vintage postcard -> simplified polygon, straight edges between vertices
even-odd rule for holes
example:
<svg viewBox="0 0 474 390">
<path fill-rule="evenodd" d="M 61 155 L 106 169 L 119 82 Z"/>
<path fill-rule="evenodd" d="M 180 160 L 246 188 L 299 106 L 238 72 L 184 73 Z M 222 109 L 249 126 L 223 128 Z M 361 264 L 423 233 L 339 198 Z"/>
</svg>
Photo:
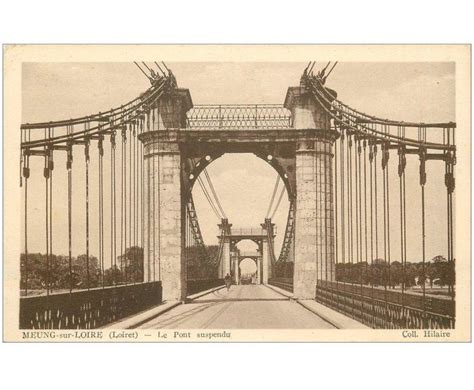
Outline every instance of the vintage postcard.
<svg viewBox="0 0 474 390">
<path fill-rule="evenodd" d="M 37 342 L 143 342 L 340 341 L 465 342 L 471 340 L 471 81 L 470 46 L 466 45 L 150 45 L 14 45 L 4 47 L 4 334 L 4 341 Z"/>
</svg>

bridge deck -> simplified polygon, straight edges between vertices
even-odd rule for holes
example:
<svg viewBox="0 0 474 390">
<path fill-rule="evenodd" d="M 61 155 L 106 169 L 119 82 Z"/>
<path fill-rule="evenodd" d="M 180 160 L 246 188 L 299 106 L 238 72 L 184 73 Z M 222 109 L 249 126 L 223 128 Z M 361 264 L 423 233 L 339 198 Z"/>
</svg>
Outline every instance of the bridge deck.
<svg viewBox="0 0 474 390">
<path fill-rule="evenodd" d="M 263 285 L 243 285 L 241 286 L 234 286 L 228 291 L 224 288 L 197 299 L 187 304 L 181 305 L 166 313 L 144 324 L 139 328 L 154 329 L 202 329 L 206 328 L 217 329 L 327 329 L 334 328 L 330 324 L 301 306 Z"/>
</svg>

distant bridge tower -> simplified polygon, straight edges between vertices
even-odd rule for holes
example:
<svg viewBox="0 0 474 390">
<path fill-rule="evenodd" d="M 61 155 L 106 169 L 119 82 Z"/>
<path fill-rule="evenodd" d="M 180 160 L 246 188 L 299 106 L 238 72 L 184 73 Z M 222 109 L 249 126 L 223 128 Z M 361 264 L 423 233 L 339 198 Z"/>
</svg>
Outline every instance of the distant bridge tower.
<svg viewBox="0 0 474 390">
<path fill-rule="evenodd" d="M 222 220 L 220 225 L 219 223 L 219 230 L 223 233 L 218 239 L 223 240 L 222 247 L 222 256 L 219 264 L 218 273 L 218 277 L 223 280 L 227 274 L 231 275 L 231 237 L 230 239 L 232 223 L 231 225 L 226 218 Z"/>
</svg>

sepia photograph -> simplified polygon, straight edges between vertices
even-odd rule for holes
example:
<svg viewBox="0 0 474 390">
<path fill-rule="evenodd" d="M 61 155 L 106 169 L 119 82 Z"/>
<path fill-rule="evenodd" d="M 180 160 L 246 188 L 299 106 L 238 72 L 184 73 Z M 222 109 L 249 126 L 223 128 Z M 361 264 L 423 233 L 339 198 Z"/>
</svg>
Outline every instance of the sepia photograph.
<svg viewBox="0 0 474 390">
<path fill-rule="evenodd" d="M 132 47 L 124 56 L 119 47 L 89 46 L 67 46 L 70 56 L 56 46 L 10 47 L 5 52 L 6 101 L 16 112 L 6 110 L 5 144 L 11 142 L 5 163 L 11 172 L 11 214 L 5 213 L 4 230 L 11 230 L 12 240 L 3 237 L 11 255 L 5 260 L 4 305 L 9 308 L 4 320 L 8 340 L 31 341 L 358 341 L 452 342 L 470 340 L 471 303 L 470 210 L 470 48 L 466 46 L 374 46 L 310 46 L 264 47 L 256 57 L 250 47 L 232 47 L 232 56 L 224 51 L 225 45 L 213 47 L 210 55 L 196 46 Z"/>
</svg>

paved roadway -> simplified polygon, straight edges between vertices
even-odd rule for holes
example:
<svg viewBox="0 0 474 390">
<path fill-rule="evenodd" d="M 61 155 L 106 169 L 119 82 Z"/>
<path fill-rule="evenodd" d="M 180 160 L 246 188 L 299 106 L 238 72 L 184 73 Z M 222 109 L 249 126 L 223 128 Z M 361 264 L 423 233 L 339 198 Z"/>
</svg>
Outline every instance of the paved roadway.
<svg viewBox="0 0 474 390">
<path fill-rule="evenodd" d="M 139 327 L 143 329 L 204 329 L 208 328 L 217 329 L 328 329 L 333 327 L 316 315 L 294 302 L 263 285 L 232 286 L 229 292 L 224 288 L 203 296 L 189 303 L 181 305 L 153 319 Z"/>
</svg>

